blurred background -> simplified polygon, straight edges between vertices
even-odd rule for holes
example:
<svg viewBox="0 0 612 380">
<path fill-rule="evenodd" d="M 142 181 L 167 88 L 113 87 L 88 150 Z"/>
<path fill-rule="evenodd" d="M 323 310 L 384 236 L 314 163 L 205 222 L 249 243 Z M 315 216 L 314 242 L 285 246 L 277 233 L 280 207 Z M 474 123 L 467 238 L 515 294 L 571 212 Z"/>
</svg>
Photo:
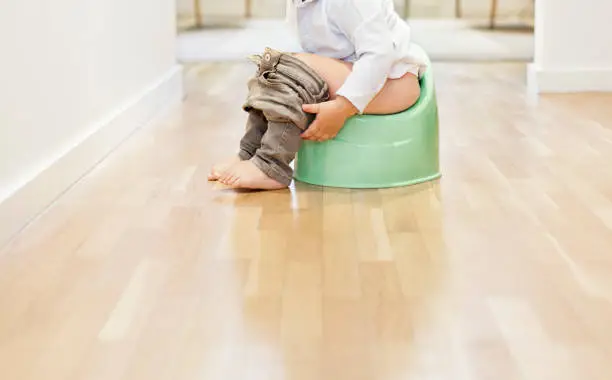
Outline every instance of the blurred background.
<svg viewBox="0 0 612 380">
<path fill-rule="evenodd" d="M 427 51 L 434 61 L 509 61 L 532 62 L 534 50 L 533 35 L 534 13 L 534 0 L 395 0 L 396 11 L 412 25 L 413 40 Z M 291 50 L 299 47 L 292 34 L 288 32 L 285 20 L 286 0 L 177 0 L 177 18 L 179 31 L 178 48 L 178 59 L 185 63 L 212 60 L 226 60 L 243 59 L 245 55 L 260 51 L 265 46 Z"/>
</svg>

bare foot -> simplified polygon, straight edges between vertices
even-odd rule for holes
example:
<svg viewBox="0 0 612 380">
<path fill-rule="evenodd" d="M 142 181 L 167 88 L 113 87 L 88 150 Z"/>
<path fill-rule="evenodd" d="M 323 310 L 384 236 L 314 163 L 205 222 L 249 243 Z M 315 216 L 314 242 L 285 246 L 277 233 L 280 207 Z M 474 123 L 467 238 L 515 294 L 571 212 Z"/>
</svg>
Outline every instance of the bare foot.
<svg viewBox="0 0 612 380">
<path fill-rule="evenodd" d="M 272 190 L 287 188 L 287 186 L 276 181 L 267 176 L 250 161 L 241 161 L 231 166 L 218 180 L 223 184 L 238 189 L 249 189 Z"/>
<path fill-rule="evenodd" d="M 214 165 L 211 169 L 211 171 L 208 176 L 208 181 L 216 181 L 233 165 L 241 161 L 238 156 L 235 156 L 230 159 Z"/>
</svg>

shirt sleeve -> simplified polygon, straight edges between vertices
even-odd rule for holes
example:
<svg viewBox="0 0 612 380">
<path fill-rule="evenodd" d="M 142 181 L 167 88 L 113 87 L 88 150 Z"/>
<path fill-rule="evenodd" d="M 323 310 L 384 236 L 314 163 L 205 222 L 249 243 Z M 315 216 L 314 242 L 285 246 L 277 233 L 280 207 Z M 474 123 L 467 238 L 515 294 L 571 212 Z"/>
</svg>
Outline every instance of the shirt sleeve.
<svg viewBox="0 0 612 380">
<path fill-rule="evenodd" d="M 386 21 L 382 2 L 369 0 L 345 0 L 334 2 L 342 8 L 332 10 L 336 26 L 353 43 L 356 53 L 356 59 L 351 73 L 341 88 L 337 91 L 336 95 L 342 96 L 349 100 L 357 109 L 362 114 L 368 105 L 385 84 L 393 64 L 395 56 L 395 49 L 393 35 Z"/>
</svg>

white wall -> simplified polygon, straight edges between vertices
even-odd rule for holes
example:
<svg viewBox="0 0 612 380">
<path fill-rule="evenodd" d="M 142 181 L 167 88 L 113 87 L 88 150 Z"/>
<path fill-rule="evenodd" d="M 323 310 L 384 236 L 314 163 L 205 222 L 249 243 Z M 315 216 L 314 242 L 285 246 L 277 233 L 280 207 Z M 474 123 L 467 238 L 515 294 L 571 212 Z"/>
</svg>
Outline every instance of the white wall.
<svg viewBox="0 0 612 380">
<path fill-rule="evenodd" d="M 153 113 L 161 104 L 177 100 L 180 71 L 175 64 L 175 0 L 113 0 L 95 1 L 73 0 L 3 0 L 0 13 L 0 244 L 26 220 L 37 212 L 81 175 L 129 133 L 152 117 Z"/>
<path fill-rule="evenodd" d="M 535 44 L 534 62 L 530 69 L 530 84 L 534 90 L 541 92 L 612 91 L 612 25 L 609 20 L 612 13 L 612 0 L 591 0 L 587 3 L 580 0 L 536 0 Z"/>
</svg>

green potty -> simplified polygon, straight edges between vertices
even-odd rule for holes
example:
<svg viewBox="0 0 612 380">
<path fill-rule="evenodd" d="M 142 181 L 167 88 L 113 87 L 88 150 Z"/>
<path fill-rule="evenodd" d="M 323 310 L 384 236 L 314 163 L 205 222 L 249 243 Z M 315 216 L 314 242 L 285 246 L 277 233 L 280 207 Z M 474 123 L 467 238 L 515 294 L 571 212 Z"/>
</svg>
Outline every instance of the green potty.
<svg viewBox="0 0 612 380">
<path fill-rule="evenodd" d="M 430 65 L 421 79 L 421 95 L 416 104 L 407 110 L 396 114 L 386 115 L 360 115 L 350 118 L 340 132 L 334 139 L 323 142 L 304 141 L 297 155 L 295 165 L 295 179 L 305 183 L 322 186 L 348 188 L 382 188 L 406 186 L 436 179 L 441 176 L 439 168 L 439 127 L 437 103 L 432 70 Z"/>
</svg>

